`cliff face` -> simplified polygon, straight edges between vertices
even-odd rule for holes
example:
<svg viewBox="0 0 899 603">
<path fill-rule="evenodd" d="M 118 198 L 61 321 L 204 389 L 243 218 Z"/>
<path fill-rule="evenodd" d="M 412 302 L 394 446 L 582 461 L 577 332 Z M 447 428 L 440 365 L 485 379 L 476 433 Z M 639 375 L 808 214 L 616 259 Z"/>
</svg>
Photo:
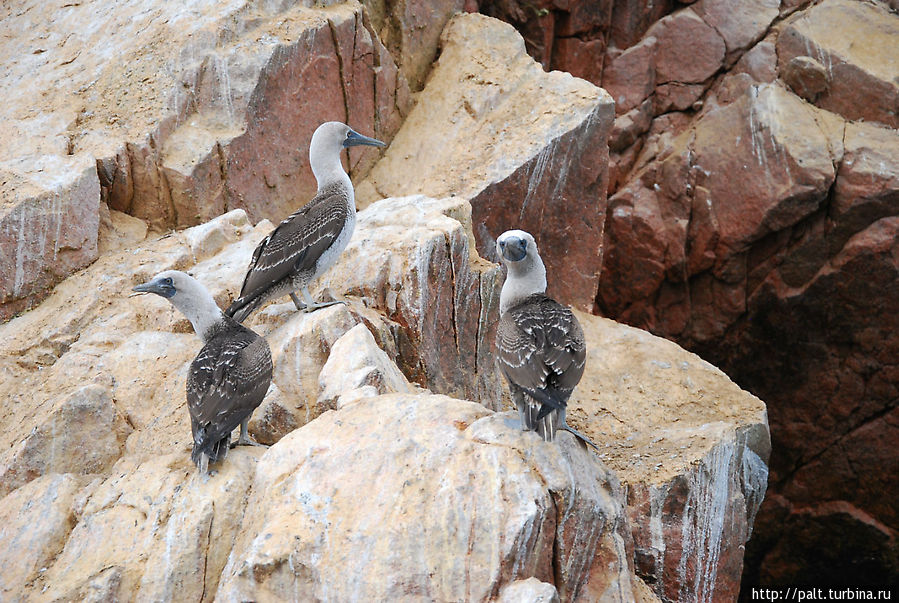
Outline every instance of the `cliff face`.
<svg viewBox="0 0 899 603">
<path fill-rule="evenodd" d="M 2 119 L 25 134 L 0 157 L 12 175 L 4 192 L 4 275 L 14 275 L 0 302 L 5 316 L 35 307 L 0 326 L 0 569 L 0 598 L 15 600 L 265 600 L 270 598 L 625 601 L 720 600 L 738 592 L 743 549 L 765 490 L 769 444 L 765 406 L 695 355 L 642 331 L 580 312 L 590 351 L 588 370 L 571 403 L 570 421 L 600 444 L 600 454 L 585 451 L 566 433 L 552 446 L 520 431 L 492 357 L 502 271 L 484 257 L 501 231 L 520 226 L 536 234 L 553 275 L 551 293 L 588 310 L 599 293 L 614 105 L 606 91 L 562 73 L 544 73 L 523 53 L 523 43 L 511 27 L 480 15 L 448 17 L 455 7 L 443 2 L 299 4 L 193 2 L 183 7 L 86 3 L 61 8 L 33 35 L 38 4 L 8 10 L 2 27 L 26 32 L 32 54 L 12 53 L 11 74 L 34 73 L 24 91 L 56 89 L 56 94 L 11 95 Z M 385 155 L 351 153 L 347 159 L 364 210 L 341 262 L 316 284 L 315 296 L 339 296 L 349 303 L 304 315 L 288 303 L 270 303 L 248 322 L 271 343 L 275 367 L 272 388 L 251 422 L 251 434 L 270 449 L 233 449 L 214 477 L 199 478 L 189 461 L 190 431 L 183 397 L 186 368 L 201 346 L 186 320 L 160 298 L 127 298 L 132 286 L 167 268 L 191 271 L 224 307 L 235 296 L 254 245 L 315 188 L 305 160 L 310 132 L 325 119 L 337 119 L 392 142 Z M 439 40 L 419 23 L 448 23 Z M 413 108 L 408 91 L 423 87 Z M 125 68 L 110 55 L 131 57 Z"/>
<path fill-rule="evenodd" d="M 771 486 L 750 551 L 749 584 L 880 584 L 898 581 L 896 501 L 891 486 L 899 477 L 896 422 L 899 379 L 894 367 L 897 293 L 896 230 L 899 194 L 899 85 L 895 78 L 899 64 L 899 6 L 894 2 L 813 1 L 742 1 L 562 3 L 549 0 L 536 3 L 482 1 L 481 10 L 512 22 L 522 31 L 530 53 L 548 68 L 564 69 L 606 88 L 616 102 L 616 119 L 610 137 L 610 186 L 596 311 L 672 339 L 701 354 L 769 404 L 773 445 Z"/>
</svg>

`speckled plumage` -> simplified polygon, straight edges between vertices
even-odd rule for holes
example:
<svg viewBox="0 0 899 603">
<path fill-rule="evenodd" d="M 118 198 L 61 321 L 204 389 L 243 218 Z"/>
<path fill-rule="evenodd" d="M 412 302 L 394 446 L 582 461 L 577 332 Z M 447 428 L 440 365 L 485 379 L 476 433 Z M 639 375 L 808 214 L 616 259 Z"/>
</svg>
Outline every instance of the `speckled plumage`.
<svg viewBox="0 0 899 603">
<path fill-rule="evenodd" d="M 336 182 L 326 186 L 308 203 L 279 224 L 255 249 L 238 299 L 226 310 L 226 314 L 241 322 L 267 300 L 283 296 L 303 288 L 333 265 L 348 243 L 354 229 L 356 216 L 351 196 L 343 183 Z"/>
<path fill-rule="evenodd" d="M 207 454 L 209 462 L 218 462 L 226 456 L 230 443 L 230 433 L 245 421 L 262 402 L 271 382 L 273 367 L 270 349 L 265 339 L 228 317 L 224 317 L 211 330 L 202 349 L 191 364 L 187 380 L 187 399 L 194 443 L 191 458 L 203 471 L 205 462 L 201 457 Z"/>
<path fill-rule="evenodd" d="M 525 429 L 537 431 L 544 440 L 552 441 L 557 429 L 565 425 L 565 412 L 568 399 L 581 378 L 585 369 L 586 349 L 583 331 L 570 309 L 559 304 L 541 293 L 528 296 L 513 306 L 501 317 L 497 327 L 497 345 L 501 370 L 509 383 L 513 399 L 518 409 Z"/>
</svg>

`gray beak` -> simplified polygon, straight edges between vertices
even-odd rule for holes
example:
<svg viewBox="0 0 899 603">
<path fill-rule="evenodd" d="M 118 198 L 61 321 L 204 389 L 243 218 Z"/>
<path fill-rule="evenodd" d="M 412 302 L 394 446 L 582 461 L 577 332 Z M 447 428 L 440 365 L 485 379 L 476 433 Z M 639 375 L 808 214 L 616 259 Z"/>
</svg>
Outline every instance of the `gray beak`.
<svg viewBox="0 0 899 603">
<path fill-rule="evenodd" d="M 527 242 L 523 239 L 511 237 L 500 242 L 501 253 L 505 259 L 515 262 L 520 261 L 527 255 Z"/>
<path fill-rule="evenodd" d="M 366 146 L 387 147 L 386 143 L 379 140 L 362 135 L 352 130 L 351 129 L 343 143 L 343 147 L 360 146 Z"/>
<path fill-rule="evenodd" d="M 165 298 L 170 298 L 175 295 L 176 290 L 171 280 L 167 278 L 165 279 L 154 279 L 146 283 L 133 287 L 132 291 L 139 293 L 153 293 L 161 296 Z"/>
</svg>

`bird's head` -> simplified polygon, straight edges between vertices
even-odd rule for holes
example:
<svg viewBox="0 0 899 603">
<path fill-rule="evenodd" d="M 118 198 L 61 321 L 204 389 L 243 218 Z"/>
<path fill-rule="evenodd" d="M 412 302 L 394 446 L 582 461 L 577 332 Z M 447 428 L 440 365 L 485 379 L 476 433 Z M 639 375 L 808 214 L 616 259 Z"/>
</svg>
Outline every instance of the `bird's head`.
<svg viewBox="0 0 899 603">
<path fill-rule="evenodd" d="M 503 233 L 497 240 L 497 253 L 507 264 L 516 262 L 520 262 L 525 259 L 528 255 L 535 256 L 537 253 L 536 243 L 532 235 L 522 230 L 511 230 Z"/>
<path fill-rule="evenodd" d="M 211 326 L 222 318 L 222 313 L 209 292 L 204 286 L 191 276 L 183 272 L 175 270 L 167 270 L 157 275 L 147 282 L 133 287 L 133 291 L 137 293 L 152 293 L 167 299 L 190 320 L 197 334 L 204 339 Z"/>
<path fill-rule="evenodd" d="M 333 178 L 338 171 L 343 172 L 340 162 L 340 155 L 343 149 L 355 146 L 365 146 L 386 147 L 386 143 L 360 134 L 341 122 L 332 121 L 321 124 L 313 134 L 309 150 L 310 165 L 320 186 Z"/>
</svg>

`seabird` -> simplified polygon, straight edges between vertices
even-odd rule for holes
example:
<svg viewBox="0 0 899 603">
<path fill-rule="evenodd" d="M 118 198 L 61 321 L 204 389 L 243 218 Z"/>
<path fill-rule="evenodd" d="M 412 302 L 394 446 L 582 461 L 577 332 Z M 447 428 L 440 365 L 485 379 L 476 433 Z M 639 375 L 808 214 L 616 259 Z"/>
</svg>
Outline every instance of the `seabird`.
<svg viewBox="0 0 899 603">
<path fill-rule="evenodd" d="M 241 429 L 238 444 L 256 444 L 247 436 L 247 427 L 251 414 L 261 403 L 270 385 L 273 371 L 271 352 L 268 344 L 264 338 L 223 314 L 207 289 L 192 277 L 180 271 L 170 270 L 161 273 L 148 282 L 132 288 L 139 293 L 154 293 L 167 299 L 188 318 L 204 345 L 191 364 L 187 379 L 186 393 L 193 437 L 192 460 L 203 474 L 208 472 L 208 464 L 223 460 L 229 448 L 231 432 L 240 424 Z"/>
<path fill-rule="evenodd" d="M 318 185 L 317 193 L 312 200 L 279 224 L 255 249 L 239 296 L 224 313 L 241 322 L 267 300 L 289 294 L 298 310 L 307 312 L 341 302 L 315 303 L 306 287 L 333 265 L 349 242 L 355 226 L 356 212 L 353 186 L 341 163 L 340 156 L 344 148 L 361 145 L 384 147 L 385 143 L 359 134 L 341 122 L 326 122 L 318 127 L 312 137 L 309 152 L 310 165 Z M 294 292 L 301 290 L 305 303 L 301 303 Z"/>
<path fill-rule="evenodd" d="M 501 371 L 509 383 L 512 398 L 518 410 L 523 431 L 535 431 L 546 441 L 553 441 L 557 429 L 567 430 L 589 445 L 596 447 L 590 439 L 565 423 L 567 401 L 585 370 L 586 348 L 583 330 L 571 310 L 546 296 L 546 271 L 532 235 L 522 230 L 509 230 L 497 238 L 497 252 L 507 267 L 507 275 L 500 294 L 500 315 L 496 339 Z"/>
</svg>

